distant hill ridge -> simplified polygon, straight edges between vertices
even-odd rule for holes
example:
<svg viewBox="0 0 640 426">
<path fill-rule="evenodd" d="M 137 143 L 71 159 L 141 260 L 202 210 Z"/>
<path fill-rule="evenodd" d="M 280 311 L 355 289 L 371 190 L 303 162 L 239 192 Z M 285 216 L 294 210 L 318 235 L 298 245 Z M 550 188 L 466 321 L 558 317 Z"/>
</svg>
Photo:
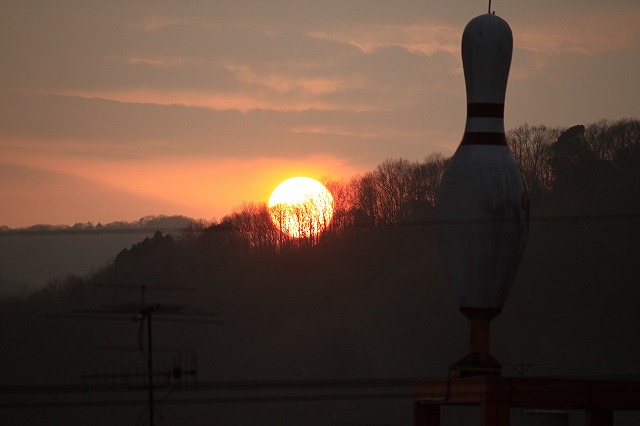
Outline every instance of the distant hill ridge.
<svg viewBox="0 0 640 426">
<path fill-rule="evenodd" d="M 198 223 L 201 221 L 181 215 L 149 215 L 132 222 L 124 221 L 116 221 L 105 224 L 99 222 L 96 224 L 90 221 L 85 223 L 79 222 L 73 225 L 62 225 L 38 224 L 27 227 L 17 228 L 12 228 L 5 226 L 0 226 L 0 233 L 23 233 L 21 232 L 36 233 L 61 232 L 61 233 L 72 232 L 117 231 L 128 230 L 132 231 L 139 230 L 145 232 L 149 231 L 150 229 L 167 231 L 174 230 L 180 230 Z"/>
</svg>

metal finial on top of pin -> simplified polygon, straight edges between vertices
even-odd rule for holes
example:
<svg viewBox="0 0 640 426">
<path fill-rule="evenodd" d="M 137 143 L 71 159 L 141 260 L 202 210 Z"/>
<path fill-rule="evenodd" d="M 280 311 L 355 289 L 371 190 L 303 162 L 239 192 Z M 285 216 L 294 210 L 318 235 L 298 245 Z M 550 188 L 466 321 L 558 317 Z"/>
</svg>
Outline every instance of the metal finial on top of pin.
<svg viewBox="0 0 640 426">
<path fill-rule="evenodd" d="M 457 297 L 460 309 L 469 320 L 471 331 L 469 353 L 460 361 L 452 365 L 452 371 L 455 376 L 500 374 L 502 365 L 489 354 L 489 323 L 502 309 L 513 281 L 525 247 L 528 231 L 528 196 L 524 179 L 513 155 L 507 145 L 504 128 L 504 105 L 513 44 L 512 33 L 508 24 L 498 16 L 489 13 L 474 18 L 467 25 L 462 36 L 462 55 L 467 95 L 467 115 L 464 136 L 443 177 L 438 197 L 439 243 L 449 280 Z"/>
</svg>

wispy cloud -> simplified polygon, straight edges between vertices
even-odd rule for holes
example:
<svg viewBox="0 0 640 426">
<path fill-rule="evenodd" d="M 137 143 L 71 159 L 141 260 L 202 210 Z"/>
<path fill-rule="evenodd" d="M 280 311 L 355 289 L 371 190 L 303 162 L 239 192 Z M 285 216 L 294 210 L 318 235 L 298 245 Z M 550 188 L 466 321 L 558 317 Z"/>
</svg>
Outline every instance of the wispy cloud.
<svg viewBox="0 0 640 426">
<path fill-rule="evenodd" d="M 358 25 L 348 28 L 334 29 L 327 31 L 312 31 L 308 36 L 322 40 L 330 40 L 351 45 L 366 53 L 371 53 L 378 49 L 388 47 L 398 47 L 411 52 L 427 55 L 432 55 L 439 52 L 456 54 L 460 51 L 459 30 L 450 26 L 436 25 L 421 26 L 417 25 L 403 26 L 397 25 Z"/>
<path fill-rule="evenodd" d="M 340 104 L 315 97 L 279 97 L 257 92 L 253 93 L 245 93 L 241 91 L 226 93 L 192 89 L 186 90 L 155 88 L 105 89 L 80 89 L 68 88 L 42 91 L 32 93 L 51 95 L 75 96 L 87 99 L 101 99 L 134 104 L 177 105 L 190 107 L 211 109 L 216 111 L 233 110 L 244 112 L 256 110 L 267 110 L 287 112 L 296 112 L 312 110 L 332 111 L 339 110 L 347 110 L 355 112 L 370 111 L 372 106 L 364 103 L 357 105 Z M 283 79 L 280 84 L 287 84 Z M 306 84 L 313 85 L 312 81 Z"/>
<path fill-rule="evenodd" d="M 625 10 L 618 10 L 614 8 L 604 13 L 583 14 L 556 18 L 544 23 L 537 22 L 535 26 L 529 26 L 519 30 L 516 40 L 516 46 L 522 49 L 544 55 L 563 55 L 567 54 L 586 55 L 596 55 L 618 50 L 629 46 L 640 39 L 640 28 L 638 21 L 640 14 L 640 7 L 636 6 Z"/>
<path fill-rule="evenodd" d="M 331 93 L 348 88 L 353 88 L 353 85 L 340 78 L 319 75 L 317 76 L 304 76 L 307 66 L 303 65 L 285 65 L 275 70 L 268 70 L 265 72 L 259 72 L 251 66 L 229 60 L 225 60 L 223 64 L 224 68 L 235 76 L 236 80 L 246 85 L 254 87 L 266 88 L 281 93 L 300 91 L 315 95 Z M 268 64 L 266 68 L 270 68 Z"/>
<path fill-rule="evenodd" d="M 292 132 L 302 134 L 333 135 L 342 137 L 359 138 L 371 140 L 376 139 L 384 139 L 399 140 L 415 138 L 423 138 L 428 134 L 425 132 L 417 132 L 406 129 L 390 128 L 386 128 L 382 129 L 373 125 L 367 126 L 356 126 L 352 125 L 348 126 L 342 125 L 323 126 L 315 125 L 317 126 L 297 127 L 292 128 Z"/>
<path fill-rule="evenodd" d="M 166 68 L 177 68 L 187 66 L 203 65 L 203 61 L 185 57 L 175 57 L 156 55 L 128 55 L 126 56 L 112 56 L 107 59 L 113 62 L 122 62 L 131 65 L 148 65 L 153 67 Z"/>
<path fill-rule="evenodd" d="M 192 25 L 198 23 L 192 19 L 172 17 L 165 15 L 154 14 L 152 15 L 145 15 L 138 19 L 130 19 L 127 21 L 125 26 L 130 29 L 139 30 L 146 32 L 152 32 L 162 30 L 170 27 L 179 26 Z"/>
</svg>

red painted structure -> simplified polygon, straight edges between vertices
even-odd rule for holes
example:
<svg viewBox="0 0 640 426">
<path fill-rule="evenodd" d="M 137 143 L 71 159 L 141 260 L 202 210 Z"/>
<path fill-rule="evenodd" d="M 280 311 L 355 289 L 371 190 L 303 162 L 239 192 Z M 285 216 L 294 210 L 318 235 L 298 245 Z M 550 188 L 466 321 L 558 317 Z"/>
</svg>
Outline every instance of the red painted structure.
<svg viewBox="0 0 640 426">
<path fill-rule="evenodd" d="M 640 381 L 622 380 L 599 380 L 591 379 L 503 377 L 492 375 L 444 379 L 427 379 L 417 382 L 414 387 L 415 417 L 415 426 L 440 426 L 441 405 L 479 406 L 481 410 L 480 426 L 510 426 L 510 408 L 584 410 L 586 413 L 586 426 L 613 426 L 613 412 L 617 410 L 640 410 Z"/>
</svg>

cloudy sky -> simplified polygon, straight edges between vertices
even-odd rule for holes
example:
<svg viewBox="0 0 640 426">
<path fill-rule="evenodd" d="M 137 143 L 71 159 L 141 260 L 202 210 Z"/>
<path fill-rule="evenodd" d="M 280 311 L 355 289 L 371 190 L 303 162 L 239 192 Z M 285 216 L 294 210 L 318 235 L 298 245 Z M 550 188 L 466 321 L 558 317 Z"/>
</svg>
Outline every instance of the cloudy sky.
<svg viewBox="0 0 640 426">
<path fill-rule="evenodd" d="M 468 20 L 487 11 L 487 1 L 291 0 L 125 1 L 0 1 L 0 225 L 64 224 L 134 220 L 150 214 L 183 214 L 196 218 L 219 219 L 247 201 L 264 202 L 278 182 L 294 175 L 345 178 L 370 170 L 385 159 L 402 157 L 415 162 L 436 151 L 452 155 L 463 133 L 466 107 L 460 52 L 461 34 Z M 562 126 L 632 117 L 640 114 L 640 3 L 635 0 L 543 0 L 537 1 L 493 0 L 492 8 L 511 25 L 514 35 L 514 56 L 507 94 L 506 128 L 526 123 Z"/>
</svg>

